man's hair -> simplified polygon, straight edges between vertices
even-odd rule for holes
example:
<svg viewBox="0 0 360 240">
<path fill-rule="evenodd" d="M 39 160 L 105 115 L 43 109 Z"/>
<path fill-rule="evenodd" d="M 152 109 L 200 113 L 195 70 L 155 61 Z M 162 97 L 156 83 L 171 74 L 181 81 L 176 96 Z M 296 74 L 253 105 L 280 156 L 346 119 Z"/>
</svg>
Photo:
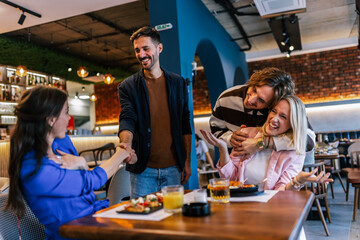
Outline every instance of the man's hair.
<svg viewBox="0 0 360 240">
<path fill-rule="evenodd" d="M 141 37 L 150 37 L 153 42 L 153 43 L 157 45 L 157 44 L 161 43 L 160 35 L 158 31 L 154 28 L 148 27 L 150 26 L 144 26 L 133 33 L 130 38 L 130 39 L 133 44 L 134 40 L 135 40 Z"/>
<path fill-rule="evenodd" d="M 255 87 L 259 87 L 267 85 L 273 88 L 274 92 L 274 96 L 271 103 L 268 107 L 270 109 L 276 105 L 280 100 L 282 98 L 287 95 L 294 95 L 295 93 L 294 89 L 295 85 L 290 75 L 287 73 L 277 68 L 272 67 L 268 67 L 254 73 L 250 78 L 248 82 L 248 86 Z"/>
</svg>

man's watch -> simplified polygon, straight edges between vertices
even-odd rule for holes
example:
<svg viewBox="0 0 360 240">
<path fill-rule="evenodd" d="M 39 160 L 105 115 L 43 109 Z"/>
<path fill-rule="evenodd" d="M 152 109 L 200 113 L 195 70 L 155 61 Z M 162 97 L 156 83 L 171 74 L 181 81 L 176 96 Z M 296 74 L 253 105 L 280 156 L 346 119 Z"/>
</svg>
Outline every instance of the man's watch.
<svg viewBox="0 0 360 240">
<path fill-rule="evenodd" d="M 263 140 L 263 138 L 258 138 L 257 143 L 257 147 L 262 150 L 263 149 L 265 148 L 265 144 Z"/>
</svg>

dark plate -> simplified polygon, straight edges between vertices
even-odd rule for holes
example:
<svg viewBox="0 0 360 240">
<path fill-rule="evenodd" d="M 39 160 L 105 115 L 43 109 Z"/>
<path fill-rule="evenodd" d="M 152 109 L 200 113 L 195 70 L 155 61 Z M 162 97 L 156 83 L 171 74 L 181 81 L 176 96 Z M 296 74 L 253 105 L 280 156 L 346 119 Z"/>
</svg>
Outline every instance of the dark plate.
<svg viewBox="0 0 360 240">
<path fill-rule="evenodd" d="M 240 188 L 230 189 L 230 197 L 240 197 L 253 196 L 260 195 L 264 193 L 264 191 L 259 191 L 258 186 L 253 186 L 255 187 Z M 210 191 L 211 190 L 207 189 L 207 194 L 209 198 L 210 196 Z"/>
<path fill-rule="evenodd" d="M 125 210 L 126 209 L 120 211 L 116 211 L 117 213 L 124 214 L 135 214 L 146 215 L 154 212 L 159 210 L 163 208 L 163 205 L 161 205 L 157 207 L 150 207 L 150 211 L 148 212 L 132 212 Z"/>
</svg>

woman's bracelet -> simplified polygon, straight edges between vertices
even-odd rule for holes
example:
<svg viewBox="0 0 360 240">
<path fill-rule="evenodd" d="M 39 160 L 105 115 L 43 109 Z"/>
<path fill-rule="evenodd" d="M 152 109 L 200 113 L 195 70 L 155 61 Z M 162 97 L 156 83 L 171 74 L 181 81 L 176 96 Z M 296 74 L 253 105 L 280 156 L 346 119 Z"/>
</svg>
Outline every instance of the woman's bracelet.
<svg viewBox="0 0 360 240">
<path fill-rule="evenodd" d="M 291 185 L 293 186 L 295 190 L 300 190 L 304 185 L 305 184 L 300 184 L 296 179 L 296 177 L 294 177 L 291 181 Z"/>
</svg>

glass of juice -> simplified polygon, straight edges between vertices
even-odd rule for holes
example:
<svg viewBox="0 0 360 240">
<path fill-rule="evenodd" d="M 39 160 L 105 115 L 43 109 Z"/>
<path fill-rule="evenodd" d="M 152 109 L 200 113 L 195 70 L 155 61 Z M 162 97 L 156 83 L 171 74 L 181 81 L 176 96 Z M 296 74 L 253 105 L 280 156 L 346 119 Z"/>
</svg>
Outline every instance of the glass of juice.
<svg viewBox="0 0 360 240">
<path fill-rule="evenodd" d="M 226 203 L 228 203 L 230 200 L 230 194 L 229 183 L 229 179 L 221 178 L 213 178 L 215 179 L 210 179 L 210 195 L 213 202 Z"/>
<path fill-rule="evenodd" d="M 182 210 L 183 203 L 184 189 L 182 185 L 170 185 L 168 186 L 162 187 L 163 201 L 163 203 L 165 211 L 174 213 L 181 212 Z"/>
</svg>

